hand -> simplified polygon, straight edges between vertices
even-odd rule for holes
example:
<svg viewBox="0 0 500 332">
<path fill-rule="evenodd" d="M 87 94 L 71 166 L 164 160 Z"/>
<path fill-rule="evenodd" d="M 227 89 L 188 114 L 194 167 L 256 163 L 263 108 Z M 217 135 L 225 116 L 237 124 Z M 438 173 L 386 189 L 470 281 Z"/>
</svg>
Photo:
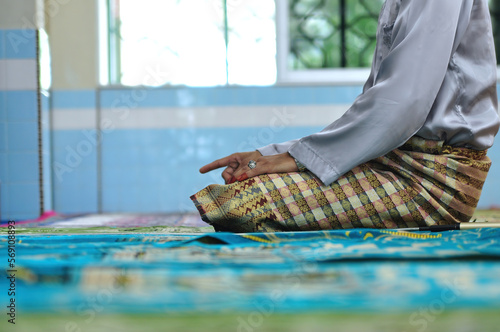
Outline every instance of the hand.
<svg viewBox="0 0 500 332">
<path fill-rule="evenodd" d="M 255 160 L 262 156 L 260 152 L 256 151 L 249 152 L 235 153 L 229 156 L 216 160 L 211 163 L 204 166 L 200 169 L 200 173 L 204 174 L 208 172 L 219 168 L 226 167 L 226 169 L 222 172 L 222 176 L 224 179 L 226 184 L 235 182 L 237 180 L 234 176 L 235 172 L 242 167 L 247 165 L 250 160 Z"/>
<path fill-rule="evenodd" d="M 257 150 L 252 152 L 236 153 L 224 158 L 215 161 L 207 165 L 203 166 L 200 170 L 201 173 L 206 173 L 217 168 L 226 167 L 222 174 L 226 184 L 232 183 L 236 181 L 243 181 L 251 177 L 257 176 L 262 174 L 279 173 L 296 172 L 298 169 L 294 159 L 287 153 L 266 156 L 262 156 Z M 248 162 L 253 159 L 257 164 L 255 168 L 251 170 L 248 166 Z"/>
</svg>

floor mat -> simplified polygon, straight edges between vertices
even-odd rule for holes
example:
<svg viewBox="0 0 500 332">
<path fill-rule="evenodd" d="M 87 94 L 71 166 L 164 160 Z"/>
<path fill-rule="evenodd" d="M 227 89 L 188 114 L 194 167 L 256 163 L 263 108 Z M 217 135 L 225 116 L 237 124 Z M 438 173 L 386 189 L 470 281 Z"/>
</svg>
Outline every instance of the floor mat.
<svg viewBox="0 0 500 332">
<path fill-rule="evenodd" d="M 182 214 L 97 214 L 71 215 L 62 215 L 51 212 L 35 220 L 18 221 L 14 222 L 18 233 L 27 234 L 86 234 L 123 233 L 195 233 L 214 232 L 213 227 L 202 221 L 198 213 Z M 8 232 L 8 222 L 4 221 L 0 226 L 0 234 Z"/>
<path fill-rule="evenodd" d="M 0 289 L 9 289 L 9 273 L 15 273 L 17 307 L 24 312 L 85 312 L 97 305 L 102 313 L 128 312 L 133 313 L 250 311 L 259 309 L 277 312 L 297 312 L 327 310 L 413 310 L 420 307 L 453 308 L 498 308 L 500 304 L 500 229 L 478 229 L 478 230 L 415 234 L 373 230 L 256 234 L 211 233 L 203 234 L 128 234 L 74 235 L 17 235 L 15 266 L 6 271 L 0 282 Z M 7 253 L 7 239 L 3 236 L 0 249 Z"/>
<path fill-rule="evenodd" d="M 5 269 L 0 274 L 0 289 L 4 289 L 3 303 L 15 299 L 18 325 L 7 324 L 7 315 L 0 323 L 0 331 L 6 324 L 14 331 L 36 331 L 41 321 L 51 331 L 178 331 L 180 326 L 182 331 L 293 331 L 328 331 L 334 326 L 343 331 L 391 332 L 414 331 L 496 331 L 500 323 L 497 314 L 500 303 L 500 230 L 491 228 L 462 231 L 403 233 L 386 230 L 347 230 L 323 232 L 233 234 L 229 233 L 216 233 L 196 215 L 153 215 L 112 214 L 104 215 L 65 216 L 53 215 L 44 220 L 16 223 L 15 243 L 9 241 L 8 227 L 0 227 L 0 251 L 5 253 Z M 499 221 L 498 211 L 490 211 L 477 216 L 477 221 Z M 9 268 L 6 261 L 12 251 L 15 260 Z M 14 284 L 15 296 L 7 292 Z"/>
<path fill-rule="evenodd" d="M 38 227 L 53 228 L 78 228 L 101 227 L 138 227 L 167 226 L 204 227 L 210 226 L 204 222 L 197 213 L 187 214 L 126 214 L 122 213 L 108 214 L 61 215 L 50 211 L 39 218 L 34 220 L 16 221 L 16 225 L 26 228 L 34 228 Z M 6 227 L 8 222 L 4 221 L 1 226 Z"/>
</svg>

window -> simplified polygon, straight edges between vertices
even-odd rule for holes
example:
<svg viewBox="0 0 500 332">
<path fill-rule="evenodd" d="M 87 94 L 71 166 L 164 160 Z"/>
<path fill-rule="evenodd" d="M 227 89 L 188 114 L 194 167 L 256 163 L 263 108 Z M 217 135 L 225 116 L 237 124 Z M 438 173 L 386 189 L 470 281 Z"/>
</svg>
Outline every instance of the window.
<svg viewBox="0 0 500 332">
<path fill-rule="evenodd" d="M 368 76 L 376 41 L 376 32 L 379 13 L 384 0 L 288 0 L 283 2 L 278 0 L 278 14 L 277 18 L 278 26 L 281 31 L 278 38 L 278 53 L 279 81 L 283 83 L 292 82 L 324 82 L 355 83 L 364 82 Z"/>
<path fill-rule="evenodd" d="M 495 40 L 495 43 L 497 51 L 497 63 L 499 63 L 500 65 L 500 4 L 498 0 L 489 0 L 490 12 L 491 12 L 493 28 L 493 32 Z"/>
<path fill-rule="evenodd" d="M 157 86 L 167 84 L 176 85 L 207 86 L 233 84 L 250 85 L 270 85 L 276 83 L 276 45 L 275 8 L 274 1 L 265 0 L 109 0 L 110 52 L 110 74 L 109 81 L 116 84 Z"/>
<path fill-rule="evenodd" d="M 289 68 L 296 69 L 361 67 L 370 67 L 376 40 L 376 33 L 378 16 L 382 5 L 383 0 L 367 0 L 349 1 L 345 0 L 321 1 L 290 0 L 288 20 L 289 27 Z"/>
<path fill-rule="evenodd" d="M 101 0 L 107 2 L 109 30 L 109 74 L 106 80 L 111 84 L 156 86 L 165 85 L 209 86 L 235 84 L 240 85 L 263 85 L 318 82 L 347 84 L 364 82 L 368 76 L 376 40 L 377 17 L 385 0 L 143 0 Z M 500 3 L 490 0 L 493 23 L 497 45 L 500 45 Z"/>
</svg>

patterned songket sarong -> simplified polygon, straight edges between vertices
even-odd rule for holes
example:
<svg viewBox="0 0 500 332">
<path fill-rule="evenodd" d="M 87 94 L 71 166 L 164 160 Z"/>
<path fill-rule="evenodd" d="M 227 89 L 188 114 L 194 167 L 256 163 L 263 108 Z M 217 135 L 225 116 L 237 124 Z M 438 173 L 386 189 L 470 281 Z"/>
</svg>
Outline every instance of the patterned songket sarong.
<svg viewBox="0 0 500 332">
<path fill-rule="evenodd" d="M 306 172 L 261 175 L 228 185 L 211 185 L 191 197 L 203 219 L 218 231 L 243 232 L 308 231 L 315 230 L 359 228 L 396 228 L 450 224 L 469 221 L 476 208 L 487 173 L 492 161 L 486 156 L 486 152 L 446 146 L 441 142 L 414 137 L 401 147 L 383 156 L 356 167 L 328 186 L 323 185 L 312 173 Z"/>
</svg>

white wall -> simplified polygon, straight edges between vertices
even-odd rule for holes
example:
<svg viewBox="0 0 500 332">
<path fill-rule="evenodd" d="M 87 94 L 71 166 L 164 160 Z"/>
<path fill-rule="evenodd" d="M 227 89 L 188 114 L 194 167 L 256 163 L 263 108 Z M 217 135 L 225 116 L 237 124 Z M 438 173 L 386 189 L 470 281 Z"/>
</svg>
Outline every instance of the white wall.
<svg viewBox="0 0 500 332">
<path fill-rule="evenodd" d="M 0 0 L 0 29 L 31 29 L 43 27 L 43 1 L 39 0 Z"/>
<path fill-rule="evenodd" d="M 92 90 L 98 86 L 98 14 L 97 7 L 98 0 L 45 0 L 46 16 L 46 29 L 49 36 L 52 62 L 52 90 Z"/>
</svg>

